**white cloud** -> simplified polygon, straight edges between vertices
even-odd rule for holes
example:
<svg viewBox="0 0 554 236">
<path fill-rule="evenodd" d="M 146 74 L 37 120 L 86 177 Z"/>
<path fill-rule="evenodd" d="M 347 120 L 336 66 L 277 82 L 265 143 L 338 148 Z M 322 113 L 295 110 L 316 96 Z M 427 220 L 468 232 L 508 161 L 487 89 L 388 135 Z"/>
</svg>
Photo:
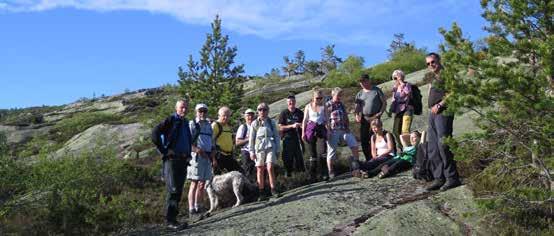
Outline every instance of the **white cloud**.
<svg viewBox="0 0 554 236">
<path fill-rule="evenodd" d="M 147 0 L 26 0 L 9 1 L 0 4 L 0 11 L 43 11 L 59 8 L 72 8 L 84 10 L 103 11 L 126 10 L 147 11 L 160 14 L 168 14 L 185 23 L 206 25 L 210 23 L 215 15 L 219 14 L 223 20 L 225 28 L 242 34 L 254 35 L 265 38 L 304 39 L 312 39 L 360 45 L 379 45 L 388 44 L 391 38 L 390 25 L 385 24 L 391 18 L 403 18 L 409 22 L 408 16 L 414 18 L 415 13 L 420 14 L 430 13 L 441 10 L 462 11 L 464 2 L 449 0 L 437 3 L 433 1 L 428 3 L 415 0 L 366 1 L 360 0 L 285 0 L 281 1 L 243 0 Z"/>
</svg>

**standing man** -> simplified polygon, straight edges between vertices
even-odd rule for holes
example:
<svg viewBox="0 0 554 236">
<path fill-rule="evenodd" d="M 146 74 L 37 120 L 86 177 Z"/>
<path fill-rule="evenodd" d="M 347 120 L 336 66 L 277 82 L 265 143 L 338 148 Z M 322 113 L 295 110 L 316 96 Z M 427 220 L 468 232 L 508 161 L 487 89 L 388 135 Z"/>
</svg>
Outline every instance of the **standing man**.
<svg viewBox="0 0 554 236">
<path fill-rule="evenodd" d="M 271 194 L 275 197 L 279 197 L 279 194 L 276 190 L 276 183 L 274 169 L 279 152 L 280 146 L 280 140 L 277 128 L 275 122 L 268 117 L 269 109 L 268 105 L 265 103 L 260 103 L 257 108 L 258 114 L 258 118 L 252 122 L 249 138 L 249 146 L 251 159 L 255 161 L 257 172 L 257 180 L 259 191 L 259 196 L 258 201 L 266 200 L 268 196 L 265 192 L 265 170 L 267 169 L 269 180 L 269 185 L 271 189 Z"/>
<path fill-rule="evenodd" d="M 229 119 L 231 115 L 231 111 L 229 107 L 223 105 L 218 111 L 218 120 L 212 123 L 213 135 L 213 139 L 216 146 L 217 152 L 214 159 L 213 164 L 215 168 L 214 173 L 216 174 L 220 174 L 222 169 L 224 169 L 228 172 L 233 171 L 238 171 L 243 172 L 238 162 L 234 159 L 233 154 L 233 133 L 232 128 L 229 124 Z"/>
<path fill-rule="evenodd" d="M 290 177 L 292 172 L 296 171 L 301 172 L 305 171 L 303 155 L 303 144 L 301 140 L 300 134 L 302 134 L 301 125 L 302 127 L 302 121 L 304 117 L 302 111 L 296 107 L 296 102 L 294 94 L 289 94 L 287 98 L 287 108 L 280 113 L 279 120 L 279 130 L 282 134 L 283 140 L 283 161 L 285 168 L 286 176 Z"/>
<path fill-rule="evenodd" d="M 350 162 L 352 175 L 355 177 L 359 177 L 359 159 L 358 144 L 354 135 L 350 132 L 348 114 L 344 105 L 341 101 L 342 93 L 342 88 L 337 87 L 332 90 L 332 99 L 325 104 L 327 110 L 326 114 L 329 114 L 328 121 L 329 132 L 328 133 L 329 136 L 327 142 L 327 165 L 329 173 L 329 178 L 333 179 L 335 175 L 333 165 L 333 161 L 337 159 L 337 156 L 336 152 L 340 141 L 345 142 L 352 151 L 352 155 L 349 160 Z"/>
<path fill-rule="evenodd" d="M 426 57 L 426 61 L 429 71 L 424 77 L 431 80 L 431 85 L 429 93 L 428 105 L 431 111 L 429 116 L 428 135 L 428 155 L 433 167 L 433 174 L 434 180 L 431 186 L 426 189 L 430 191 L 439 189 L 444 191 L 461 185 L 456 167 L 456 163 L 453 159 L 453 155 L 448 146 L 444 143 L 444 139 L 452 136 L 454 115 L 446 112 L 445 98 L 448 96 L 447 92 L 444 88 L 444 81 L 439 77 L 443 68 L 440 62 L 440 56 L 435 53 L 429 53 Z"/>
<path fill-rule="evenodd" d="M 180 100 L 175 104 L 176 112 L 154 127 L 152 133 L 152 140 L 163 157 L 164 178 L 166 183 L 167 193 L 166 206 L 165 204 L 167 228 L 174 230 L 179 230 L 187 227 L 187 223 L 179 224 L 177 220 L 177 216 L 179 211 L 179 204 L 181 197 L 186 174 L 186 168 L 189 164 L 191 151 L 192 137 L 189 127 L 189 122 L 185 117 L 188 106 L 188 102 L 184 100 Z M 162 134 L 165 140 L 162 143 Z"/>
<path fill-rule="evenodd" d="M 372 156 L 370 146 L 370 138 L 373 134 L 370 127 L 371 120 L 379 119 L 385 110 L 386 106 L 386 102 L 385 97 L 381 89 L 372 84 L 371 78 L 367 74 L 363 74 L 359 79 L 359 82 L 362 89 L 355 97 L 355 116 L 356 122 L 360 123 L 360 139 L 362 148 L 366 161 L 371 160 Z"/>
<path fill-rule="evenodd" d="M 244 173 L 247 178 L 251 179 L 254 171 L 255 171 L 255 162 L 250 159 L 250 151 L 248 143 L 249 141 L 249 133 L 251 128 L 251 124 L 254 119 L 255 115 L 255 111 L 251 109 L 247 109 L 244 114 L 245 123 L 240 126 L 237 131 L 237 135 L 235 139 L 236 145 L 241 147 L 241 153 L 242 167 L 245 173 Z"/>
</svg>

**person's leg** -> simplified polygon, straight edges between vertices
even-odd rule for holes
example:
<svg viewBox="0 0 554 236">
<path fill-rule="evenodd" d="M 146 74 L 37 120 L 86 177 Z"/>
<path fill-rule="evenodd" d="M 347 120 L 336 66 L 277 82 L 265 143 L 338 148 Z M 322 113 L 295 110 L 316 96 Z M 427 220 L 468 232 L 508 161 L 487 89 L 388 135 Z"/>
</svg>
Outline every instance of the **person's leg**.
<svg viewBox="0 0 554 236">
<path fill-rule="evenodd" d="M 394 138 L 398 149 L 402 150 L 402 144 L 400 140 L 401 129 L 403 126 L 403 122 L 402 118 L 404 113 L 397 113 L 399 114 L 394 114 L 393 121 L 393 123 L 392 134 Z M 399 150 L 395 150 L 395 154 L 397 151 Z"/>
<path fill-rule="evenodd" d="M 438 114 L 435 120 L 436 122 L 436 128 L 438 140 L 438 146 L 440 158 L 443 164 L 443 174 L 446 179 L 448 183 L 459 182 L 459 176 L 457 171 L 456 164 L 453 154 L 448 146 L 444 142 L 445 139 L 452 136 L 453 126 L 453 116 L 445 116 Z"/>
<path fill-rule="evenodd" d="M 185 165 L 184 161 L 180 160 L 167 160 L 166 163 L 165 173 L 166 175 L 166 185 L 168 192 L 166 211 L 166 219 L 168 223 L 176 223 L 176 218 L 179 212 L 179 202 L 181 198 L 183 187 L 185 180 Z"/>
<path fill-rule="evenodd" d="M 334 176 L 334 174 L 333 163 L 336 158 L 337 154 L 336 153 L 338 146 L 339 140 L 342 134 L 339 130 L 332 130 L 330 136 L 329 140 L 327 140 L 327 162 L 326 160 L 329 176 Z"/>
<path fill-rule="evenodd" d="M 429 119 L 429 125 L 427 134 L 428 136 L 428 159 L 431 163 L 432 171 L 434 179 L 440 179 L 444 180 L 445 178 L 443 172 L 443 163 L 440 157 L 439 143 L 439 139 L 436 126 L 436 115 L 431 113 Z"/>
<path fill-rule="evenodd" d="M 300 172 L 304 172 L 305 170 L 304 160 L 303 156 L 304 154 L 302 150 L 303 150 L 303 144 L 298 138 L 296 146 L 296 151 L 294 157 L 294 163 L 295 169 L 293 170 Z"/>
<path fill-rule="evenodd" d="M 197 189 L 197 185 L 198 181 L 194 180 L 191 180 L 190 183 L 188 197 L 189 214 L 190 213 L 194 213 L 195 211 L 196 197 L 198 196 Z"/>
<path fill-rule="evenodd" d="M 257 180 L 259 195 L 258 200 L 263 200 L 265 197 L 264 189 L 265 181 L 265 152 L 260 152 L 256 153 L 256 164 L 257 176 Z"/>
<path fill-rule="evenodd" d="M 288 178 L 293 171 L 293 153 L 294 144 L 292 143 L 293 139 L 289 137 L 284 139 L 283 140 L 283 150 L 282 152 L 283 164 L 285 168 L 285 174 Z"/>
<path fill-rule="evenodd" d="M 394 159 L 396 160 L 388 165 L 389 167 L 387 172 L 383 177 L 393 176 L 394 175 L 410 169 L 412 168 L 411 162 L 399 159 Z"/>
<path fill-rule="evenodd" d="M 342 136 L 342 137 L 345 141 L 347 145 L 350 149 L 352 153 L 352 158 L 351 156 L 350 163 L 351 171 L 353 176 L 359 176 L 359 155 L 358 144 L 353 134 L 345 132 Z"/>
<path fill-rule="evenodd" d="M 366 161 L 369 161 L 372 157 L 371 152 L 370 141 L 371 133 L 370 125 L 366 119 L 362 117 L 360 125 L 360 140 L 362 148 L 365 158 Z"/>
<path fill-rule="evenodd" d="M 202 204 L 204 199 L 205 185 L 205 181 L 198 181 L 196 192 L 195 201 L 194 206 L 197 211 L 201 211 L 203 207 Z"/>
<path fill-rule="evenodd" d="M 317 149 L 317 140 L 315 137 L 308 141 L 310 154 L 310 160 L 309 158 L 310 165 L 309 170 L 310 168 L 310 178 L 312 182 L 317 180 L 317 170 L 318 170 L 317 166 L 318 162 Z"/>
<path fill-rule="evenodd" d="M 412 122 L 413 115 L 412 112 L 405 112 L 402 117 L 401 134 L 409 134 Z"/>
</svg>

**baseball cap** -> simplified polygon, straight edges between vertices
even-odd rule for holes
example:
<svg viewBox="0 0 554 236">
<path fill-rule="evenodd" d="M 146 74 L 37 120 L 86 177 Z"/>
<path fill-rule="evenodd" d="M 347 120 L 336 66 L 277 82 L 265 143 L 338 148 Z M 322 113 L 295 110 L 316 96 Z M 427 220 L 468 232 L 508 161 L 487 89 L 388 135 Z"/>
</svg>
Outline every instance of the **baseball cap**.
<svg viewBox="0 0 554 236">
<path fill-rule="evenodd" d="M 255 114 L 255 111 L 249 108 L 243 113 L 245 114 L 249 114 L 250 113 Z"/>
<path fill-rule="evenodd" d="M 208 109 L 207 105 L 202 103 L 200 103 L 195 106 L 195 110 L 198 110 L 203 108 L 204 109 Z"/>
</svg>

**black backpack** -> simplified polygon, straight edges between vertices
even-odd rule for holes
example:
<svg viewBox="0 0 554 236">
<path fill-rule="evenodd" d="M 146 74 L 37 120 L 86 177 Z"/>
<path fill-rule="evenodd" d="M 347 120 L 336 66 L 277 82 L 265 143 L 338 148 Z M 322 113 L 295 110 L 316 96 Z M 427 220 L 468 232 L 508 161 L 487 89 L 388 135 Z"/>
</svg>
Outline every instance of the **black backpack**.
<svg viewBox="0 0 554 236">
<path fill-rule="evenodd" d="M 421 115 L 422 113 L 423 106 L 422 103 L 422 97 L 420 89 L 414 84 L 410 84 L 411 86 L 412 92 L 412 96 L 409 103 L 411 105 L 414 107 L 414 114 L 417 115 Z"/>
<path fill-rule="evenodd" d="M 418 143 L 416 156 L 412 161 L 413 166 L 412 171 L 414 179 L 429 181 L 433 180 L 432 170 L 431 167 L 431 163 L 428 158 L 427 151 L 427 142 L 424 142 L 419 144 Z"/>
</svg>

